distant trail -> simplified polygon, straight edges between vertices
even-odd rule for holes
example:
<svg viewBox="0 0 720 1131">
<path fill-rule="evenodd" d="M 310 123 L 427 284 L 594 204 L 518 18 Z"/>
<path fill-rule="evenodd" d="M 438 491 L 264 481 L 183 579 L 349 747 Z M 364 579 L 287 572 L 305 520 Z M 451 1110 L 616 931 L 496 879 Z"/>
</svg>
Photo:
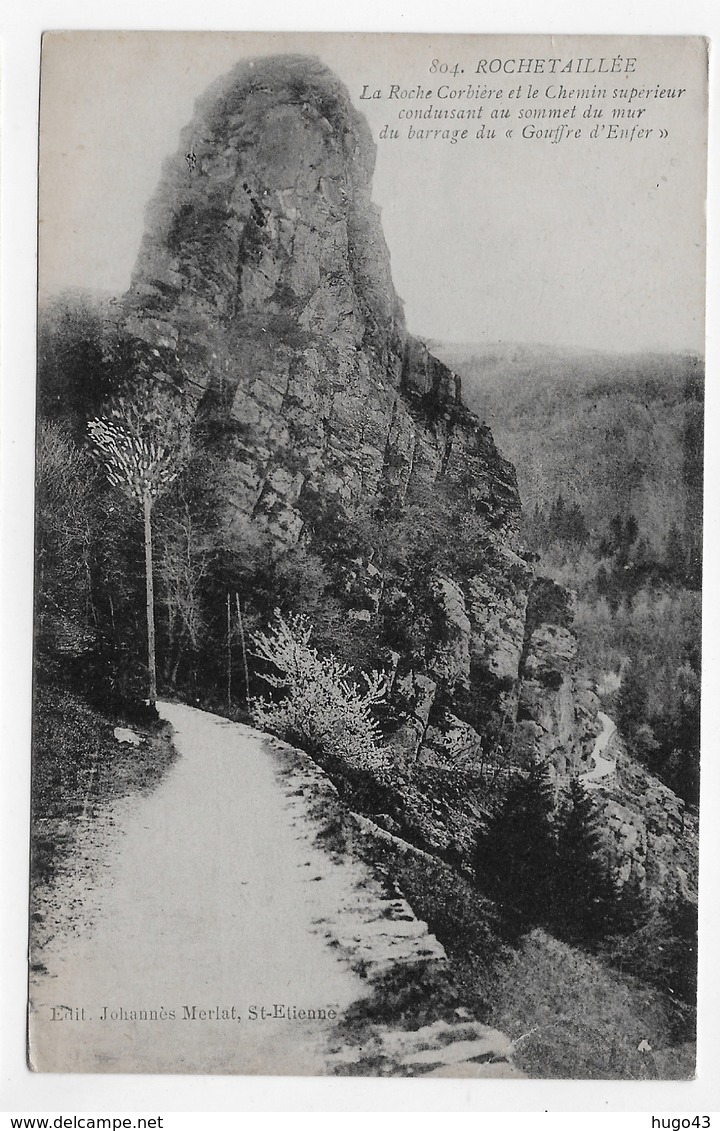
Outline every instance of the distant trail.
<svg viewBox="0 0 720 1131">
<path fill-rule="evenodd" d="M 591 757 L 594 761 L 594 767 L 581 776 L 580 780 L 585 784 L 595 784 L 613 774 L 616 768 L 616 757 L 608 758 L 604 757 L 604 753 L 617 730 L 616 725 L 612 719 L 602 712 L 598 712 L 598 717 L 602 723 L 601 733 L 596 738 Z"/>
</svg>

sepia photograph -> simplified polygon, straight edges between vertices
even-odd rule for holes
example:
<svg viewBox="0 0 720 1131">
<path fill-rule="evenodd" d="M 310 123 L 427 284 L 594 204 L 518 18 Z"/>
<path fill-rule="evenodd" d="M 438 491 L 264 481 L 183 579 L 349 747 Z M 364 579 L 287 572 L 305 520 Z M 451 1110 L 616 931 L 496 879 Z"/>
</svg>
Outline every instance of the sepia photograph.
<svg viewBox="0 0 720 1131">
<path fill-rule="evenodd" d="M 40 91 L 30 927 L 27 1060 L 32 1072 L 688 1082 L 696 1076 L 705 332 L 708 41 L 700 36 L 354 34 L 74 30 L 43 35 Z"/>
</svg>

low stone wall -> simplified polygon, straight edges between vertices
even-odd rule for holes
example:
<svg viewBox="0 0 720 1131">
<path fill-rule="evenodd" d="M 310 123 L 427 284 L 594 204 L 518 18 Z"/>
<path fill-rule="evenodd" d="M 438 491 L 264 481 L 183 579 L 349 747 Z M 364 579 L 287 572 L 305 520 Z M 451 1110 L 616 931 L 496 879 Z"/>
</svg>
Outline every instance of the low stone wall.
<svg viewBox="0 0 720 1131">
<path fill-rule="evenodd" d="M 398 853 L 409 854 L 431 866 L 438 863 L 433 856 L 378 827 L 373 821 L 348 810 L 328 776 L 308 755 L 273 737 L 267 739 L 288 793 L 288 808 L 299 838 L 311 840 L 326 849 L 327 869 L 314 878 L 317 884 L 330 882 L 338 893 L 337 912 L 316 921 L 316 928 L 353 968 L 368 980 L 368 995 L 378 991 L 373 985 L 395 970 L 412 979 L 415 968 L 418 978 L 427 977 L 428 966 L 447 967 L 449 961 L 444 948 L 385 873 L 372 865 L 372 842 L 385 841 Z M 459 1008 L 452 1022 L 441 1016 L 416 1028 L 373 1022 L 358 1045 L 339 1039 L 330 1059 L 337 1073 L 363 1071 L 363 1065 L 372 1065 L 373 1075 L 429 1075 L 479 1077 L 521 1077 L 525 1075 L 511 1063 L 512 1041 L 506 1035 L 473 1017 L 467 1009 Z"/>
</svg>

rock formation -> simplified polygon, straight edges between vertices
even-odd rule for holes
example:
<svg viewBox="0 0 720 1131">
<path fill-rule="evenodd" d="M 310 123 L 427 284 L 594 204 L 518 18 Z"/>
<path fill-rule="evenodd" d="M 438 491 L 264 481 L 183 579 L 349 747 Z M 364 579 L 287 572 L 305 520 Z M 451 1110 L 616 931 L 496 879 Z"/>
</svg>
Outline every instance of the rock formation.
<svg viewBox="0 0 720 1131">
<path fill-rule="evenodd" d="M 202 97 L 148 209 L 146 231 L 124 310 L 128 331 L 154 348 L 171 352 L 199 411 L 221 421 L 230 438 L 224 457 L 229 485 L 222 522 L 252 521 L 280 545 L 317 544 L 313 513 L 330 502 L 347 517 L 370 503 L 401 519 L 405 508 L 420 501 L 435 542 L 457 548 L 452 571 L 441 553 L 427 588 L 432 630 L 412 655 L 395 653 L 395 693 L 405 712 L 392 740 L 399 762 L 462 766 L 505 756 L 544 756 L 561 776 L 582 764 L 598 731 L 596 697 L 577 675 L 568 593 L 535 576 L 517 537 L 520 506 L 514 469 L 499 453 L 489 430 L 462 402 L 460 379 L 408 333 L 392 280 L 389 254 L 371 192 L 375 150 L 368 126 L 335 76 L 316 59 L 286 56 L 241 63 Z M 348 603 L 347 616 L 372 621 L 385 583 L 382 555 L 361 555 L 347 567 L 348 587 L 362 598 Z M 426 838 L 446 848 L 451 835 L 436 814 Z M 496 719 L 492 751 L 482 725 L 483 710 Z"/>
</svg>

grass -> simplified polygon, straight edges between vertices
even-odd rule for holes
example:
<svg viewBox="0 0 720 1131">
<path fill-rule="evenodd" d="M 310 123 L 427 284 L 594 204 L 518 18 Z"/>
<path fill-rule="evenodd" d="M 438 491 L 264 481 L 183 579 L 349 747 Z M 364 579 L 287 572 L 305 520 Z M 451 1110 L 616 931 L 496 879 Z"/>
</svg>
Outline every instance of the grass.
<svg viewBox="0 0 720 1131">
<path fill-rule="evenodd" d="M 31 845 L 31 881 L 33 885 L 51 881 L 60 862 L 72 848 L 75 826 L 79 818 L 97 804 L 134 792 L 147 792 L 157 786 L 176 757 L 166 723 L 131 723 L 132 728 L 142 741 L 138 747 L 116 741 L 113 732 L 116 725 L 128 726 L 125 718 L 104 716 L 66 689 L 39 686 L 36 696 L 33 729 L 32 816 Z"/>
<path fill-rule="evenodd" d="M 416 1029 L 437 1020 L 474 1019 L 504 1032 L 514 1044 L 514 1063 L 530 1077 L 545 1079 L 688 1079 L 694 1074 L 694 1044 L 676 1042 L 676 1003 L 646 982 L 608 967 L 599 958 L 559 941 L 538 928 L 522 934 L 502 916 L 499 909 L 449 864 L 364 826 L 361 837 L 338 797 L 322 792 L 317 799 L 325 811 L 326 825 L 319 839 L 332 854 L 359 849 L 392 895 L 402 894 L 447 950 L 448 963 L 400 964 L 372 981 L 372 994 L 348 1010 L 342 1022 L 343 1040 L 364 1045 L 374 1023 Z M 343 1070 L 354 1073 L 387 1074 L 391 1067 L 362 1060 Z"/>
<path fill-rule="evenodd" d="M 334 857 L 359 851 L 392 897 L 402 895 L 445 948 L 449 962 L 398 964 L 387 973 L 372 977 L 369 996 L 348 1010 L 341 1024 L 342 1041 L 363 1046 L 375 1023 L 415 1029 L 438 1020 L 473 1019 L 505 1033 L 514 1045 L 513 1063 L 530 1077 L 545 1079 L 688 1079 L 694 1074 L 694 1044 L 686 1038 L 692 1026 L 678 1029 L 677 1003 L 666 993 L 639 977 L 615 969 L 597 956 L 559 941 L 541 929 L 520 929 L 453 864 L 383 831 L 368 821 L 359 823 L 347 809 L 348 798 L 330 784 L 321 768 L 314 768 L 314 814 L 323 818 L 317 841 Z M 359 1074 L 392 1074 L 392 1066 L 361 1058 L 337 1071 Z M 310 757 L 286 747 L 280 761 Z"/>
<path fill-rule="evenodd" d="M 639 980 L 611 970 L 594 957 L 554 939 L 539 929 L 526 935 L 510 960 L 497 964 L 489 1016 L 492 1023 L 509 1035 L 516 1045 L 516 1063 L 533 1077 L 576 1079 L 687 1079 L 694 1074 L 694 1049 L 690 1043 L 672 1047 L 672 1006 L 664 996 Z M 639 1051 L 645 1041 L 650 1051 Z"/>
</svg>

